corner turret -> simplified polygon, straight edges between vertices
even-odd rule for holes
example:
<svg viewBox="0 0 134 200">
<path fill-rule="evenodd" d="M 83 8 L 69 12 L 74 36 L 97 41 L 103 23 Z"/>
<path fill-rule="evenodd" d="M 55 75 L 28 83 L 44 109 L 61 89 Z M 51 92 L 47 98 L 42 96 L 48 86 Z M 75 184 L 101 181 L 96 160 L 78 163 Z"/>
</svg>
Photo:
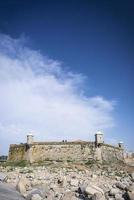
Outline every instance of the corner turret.
<svg viewBox="0 0 134 200">
<path fill-rule="evenodd" d="M 34 140 L 34 136 L 32 134 L 28 134 L 27 137 L 27 144 L 32 144 Z"/>
<path fill-rule="evenodd" d="M 123 141 L 120 141 L 118 144 L 119 148 L 120 148 L 124 149 L 124 145 Z"/>
<path fill-rule="evenodd" d="M 100 146 L 99 145 L 104 143 L 104 139 L 103 134 L 101 131 L 97 131 L 95 135 L 95 142 L 96 146 Z"/>
</svg>

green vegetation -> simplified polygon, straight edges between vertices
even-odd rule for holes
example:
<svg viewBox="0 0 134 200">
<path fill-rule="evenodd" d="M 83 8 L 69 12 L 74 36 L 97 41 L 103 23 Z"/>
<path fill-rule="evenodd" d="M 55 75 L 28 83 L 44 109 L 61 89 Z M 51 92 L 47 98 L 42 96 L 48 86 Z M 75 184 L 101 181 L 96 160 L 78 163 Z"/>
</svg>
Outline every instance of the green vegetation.
<svg viewBox="0 0 134 200">
<path fill-rule="evenodd" d="M 25 160 L 21 160 L 23 161 L 8 161 L 3 163 L 2 166 L 8 167 L 6 166 L 15 167 L 26 167 L 28 164 L 29 163 Z"/>
<path fill-rule="evenodd" d="M 73 160 L 69 160 L 68 158 L 67 162 L 75 162 Z"/>
<path fill-rule="evenodd" d="M 107 165 L 120 164 L 121 165 L 125 163 L 121 160 L 115 159 L 117 158 L 113 158 L 109 160 L 103 160 L 102 165 Z"/>
<path fill-rule="evenodd" d="M 52 161 L 53 160 L 47 159 L 43 160 L 40 160 L 36 162 L 33 163 L 34 166 L 46 166 L 51 165 Z"/>
<path fill-rule="evenodd" d="M 84 163 L 87 165 L 92 165 L 96 163 L 96 161 L 94 160 L 88 160 L 88 161 Z"/>
</svg>

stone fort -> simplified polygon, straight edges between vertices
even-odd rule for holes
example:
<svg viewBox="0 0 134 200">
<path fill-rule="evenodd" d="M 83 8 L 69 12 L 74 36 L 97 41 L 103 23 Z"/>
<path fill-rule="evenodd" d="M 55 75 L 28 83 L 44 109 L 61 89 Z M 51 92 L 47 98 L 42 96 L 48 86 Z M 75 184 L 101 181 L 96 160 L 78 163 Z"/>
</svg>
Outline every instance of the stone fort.
<svg viewBox="0 0 134 200">
<path fill-rule="evenodd" d="M 8 160 L 11 161 L 18 161 L 25 160 L 31 163 L 35 163 L 41 161 L 65 161 L 86 162 L 90 160 L 94 160 L 102 162 L 103 161 L 111 162 L 116 161 L 123 161 L 124 159 L 124 154 L 123 145 L 121 142 L 117 145 L 119 146 L 114 146 L 107 144 L 104 143 L 103 132 L 102 134 L 99 130 L 95 135 L 95 140 L 94 142 L 88 141 L 65 141 L 67 140 L 60 142 L 35 142 L 34 140 L 34 136 L 31 134 L 27 135 L 27 141 L 26 143 L 16 144 L 11 144 L 9 149 Z"/>
</svg>

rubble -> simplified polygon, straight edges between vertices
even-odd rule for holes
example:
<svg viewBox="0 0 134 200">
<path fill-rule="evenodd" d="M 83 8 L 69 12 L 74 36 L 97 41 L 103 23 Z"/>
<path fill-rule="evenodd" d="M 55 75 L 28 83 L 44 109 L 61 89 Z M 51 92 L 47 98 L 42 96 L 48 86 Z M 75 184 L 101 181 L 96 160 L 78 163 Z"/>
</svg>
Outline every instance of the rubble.
<svg viewBox="0 0 134 200">
<path fill-rule="evenodd" d="M 0 174 L 6 174 L 6 179 L 3 179 L 2 182 L 6 182 L 16 188 L 26 200 L 77 200 L 81 199 L 86 200 L 134 200 L 134 181 L 133 177 L 134 167 L 129 171 L 123 166 L 117 164 L 113 166 L 109 164 L 110 165 L 102 165 L 104 164 L 99 165 L 95 164 L 87 166 L 88 165 L 68 164 L 60 164 L 54 163 L 50 165 L 37 166 L 17 167 L 12 168 L 8 167 L 0 167 Z"/>
</svg>

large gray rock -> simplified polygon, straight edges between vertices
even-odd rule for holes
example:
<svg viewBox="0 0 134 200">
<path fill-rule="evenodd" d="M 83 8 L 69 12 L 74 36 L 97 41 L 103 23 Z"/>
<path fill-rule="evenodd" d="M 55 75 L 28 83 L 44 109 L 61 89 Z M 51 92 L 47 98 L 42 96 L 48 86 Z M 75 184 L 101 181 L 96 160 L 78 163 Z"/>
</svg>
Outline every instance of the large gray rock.
<svg viewBox="0 0 134 200">
<path fill-rule="evenodd" d="M 124 199 L 121 194 L 115 194 L 115 199 L 118 200 L 124 200 Z"/>
<path fill-rule="evenodd" d="M 112 196 L 116 196 L 115 195 L 120 193 L 120 190 L 117 188 L 111 188 L 110 192 L 108 193 Z"/>
<path fill-rule="evenodd" d="M 128 200 L 134 200 L 134 193 L 128 192 L 127 193 Z"/>
<path fill-rule="evenodd" d="M 19 180 L 17 184 L 16 188 L 21 194 L 25 196 L 26 194 L 27 189 L 28 190 L 30 186 L 30 182 L 24 177 L 22 176 Z"/>
<path fill-rule="evenodd" d="M 85 192 L 86 185 L 81 184 L 80 186 L 79 184 L 78 193 L 82 194 L 86 193 Z"/>
<path fill-rule="evenodd" d="M 5 173 L 0 172 L 0 181 L 4 181 L 7 176 Z"/>
<path fill-rule="evenodd" d="M 31 200 L 34 195 L 39 195 L 40 197 L 44 197 L 42 191 L 39 189 L 36 188 L 34 189 L 31 191 L 30 191 L 26 197 L 27 200 Z"/>
<path fill-rule="evenodd" d="M 116 187 L 122 190 L 125 190 L 126 189 L 126 185 L 121 182 L 118 182 L 114 185 L 116 185 Z"/>
<path fill-rule="evenodd" d="M 24 200 L 24 199 L 19 192 L 18 193 L 15 189 L 8 185 L 4 183 L 0 183 L 0 200 Z"/>
</svg>

